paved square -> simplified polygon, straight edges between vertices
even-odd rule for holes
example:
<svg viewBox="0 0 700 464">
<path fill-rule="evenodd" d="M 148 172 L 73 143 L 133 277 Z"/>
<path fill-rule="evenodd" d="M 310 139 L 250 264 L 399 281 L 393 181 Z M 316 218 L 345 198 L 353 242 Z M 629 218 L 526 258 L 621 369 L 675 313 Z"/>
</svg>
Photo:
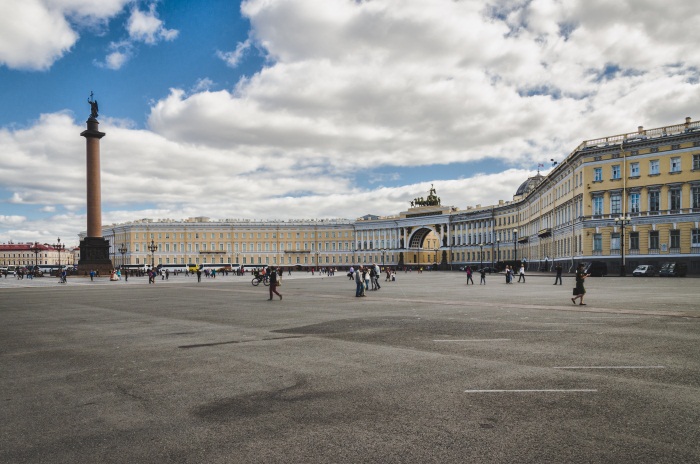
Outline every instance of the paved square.
<svg viewBox="0 0 700 464">
<path fill-rule="evenodd" d="M 341 274 L 331 278 L 298 274 L 283 277 L 283 300 L 267 301 L 267 287 L 251 287 L 249 277 L 219 277 L 215 280 L 180 276 L 148 286 L 144 277 L 118 282 L 72 278 L 63 286 L 51 278 L 22 281 L 0 278 L 0 357 L 2 404 L 0 463 L 255 462 L 289 463 L 366 462 L 554 463 L 575 462 L 647 463 L 698 463 L 700 455 L 700 279 L 624 278 L 587 279 L 586 306 L 574 306 L 570 301 L 573 278 L 565 277 L 563 286 L 553 286 L 554 276 L 528 276 L 526 284 L 505 285 L 502 276 L 488 276 L 486 286 L 465 286 L 461 273 L 404 273 L 363 298 L 354 298 L 354 283 Z"/>
</svg>

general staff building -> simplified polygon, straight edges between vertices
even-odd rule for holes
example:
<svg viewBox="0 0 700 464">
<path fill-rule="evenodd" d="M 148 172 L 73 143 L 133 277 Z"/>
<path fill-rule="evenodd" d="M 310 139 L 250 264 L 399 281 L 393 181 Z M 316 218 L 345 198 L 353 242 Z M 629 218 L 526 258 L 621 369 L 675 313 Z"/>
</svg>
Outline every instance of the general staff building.
<svg viewBox="0 0 700 464">
<path fill-rule="evenodd" d="M 369 263 L 397 266 L 436 266 L 445 269 L 524 261 L 528 269 L 550 270 L 558 263 L 566 270 L 572 270 L 578 261 L 606 261 L 611 274 L 638 264 L 660 264 L 671 261 L 686 263 L 690 274 L 700 274 L 700 124 L 687 117 L 685 123 L 651 129 L 640 127 L 634 132 L 584 141 L 546 175 L 538 174 L 524 181 L 511 200 L 488 206 L 479 205 L 460 207 L 442 205 L 433 188 L 426 200 L 416 199 L 406 210 L 391 216 L 367 216 L 354 220 L 337 219 L 273 221 L 195 218 L 183 220 L 141 220 L 103 227 L 103 236 L 110 240 L 113 264 L 181 264 L 228 263 L 308 267 L 341 267 Z"/>
</svg>

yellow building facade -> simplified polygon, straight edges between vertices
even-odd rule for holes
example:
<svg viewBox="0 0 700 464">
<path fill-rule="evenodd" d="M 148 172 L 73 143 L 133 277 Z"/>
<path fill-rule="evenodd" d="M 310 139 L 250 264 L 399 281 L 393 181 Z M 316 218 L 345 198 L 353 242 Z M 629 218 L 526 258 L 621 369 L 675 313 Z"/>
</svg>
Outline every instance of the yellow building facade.
<svg viewBox="0 0 700 464">
<path fill-rule="evenodd" d="M 412 267 L 436 265 L 442 269 L 525 263 L 528 270 L 551 270 L 559 263 L 567 272 L 583 261 L 604 261 L 610 273 L 629 272 L 638 264 L 686 263 L 689 273 L 700 274 L 700 124 L 687 118 L 685 123 L 646 130 L 641 126 L 634 132 L 584 141 L 545 176 L 538 174 L 524 181 L 511 200 L 488 206 L 443 206 L 432 187 L 426 200 L 416 198 L 406 210 L 391 216 L 366 216 L 353 220 L 252 221 L 244 220 L 211 221 L 206 218 L 192 218 L 180 221 L 153 221 L 148 219 L 103 227 L 103 235 L 112 245 L 112 262 L 116 264 L 188 264 L 221 263 L 313 267 L 344 267 L 368 263 Z M 152 240 L 154 252 L 148 250 Z"/>
</svg>

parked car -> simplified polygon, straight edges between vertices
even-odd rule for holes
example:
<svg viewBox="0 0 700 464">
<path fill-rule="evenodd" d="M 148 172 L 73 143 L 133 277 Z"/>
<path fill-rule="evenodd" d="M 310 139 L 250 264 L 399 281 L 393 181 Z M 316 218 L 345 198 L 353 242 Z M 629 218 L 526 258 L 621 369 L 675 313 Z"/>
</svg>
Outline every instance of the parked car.
<svg viewBox="0 0 700 464">
<path fill-rule="evenodd" d="M 687 266 L 685 263 L 675 262 L 664 263 L 659 272 L 659 277 L 685 277 L 687 272 Z"/>
<path fill-rule="evenodd" d="M 633 276 L 655 276 L 657 272 L 655 266 L 651 265 L 640 265 L 636 267 L 632 273 Z"/>
<path fill-rule="evenodd" d="M 489 274 L 494 273 L 498 273 L 497 269 L 494 267 L 485 266 L 483 269 L 485 272 Z M 481 271 L 481 269 L 475 271 L 476 273 L 480 273 Z"/>
<path fill-rule="evenodd" d="M 599 277 L 606 276 L 608 272 L 606 263 L 601 261 L 593 261 L 589 262 L 584 262 L 584 273 L 588 274 L 593 277 Z"/>
</svg>

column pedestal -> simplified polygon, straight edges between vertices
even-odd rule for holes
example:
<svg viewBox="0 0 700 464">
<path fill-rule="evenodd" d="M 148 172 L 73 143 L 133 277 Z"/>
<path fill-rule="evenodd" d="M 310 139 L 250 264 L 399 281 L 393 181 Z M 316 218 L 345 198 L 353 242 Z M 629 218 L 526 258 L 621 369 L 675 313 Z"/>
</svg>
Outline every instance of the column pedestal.
<svg viewBox="0 0 700 464">
<path fill-rule="evenodd" d="M 110 245 L 108 240 L 102 237 L 85 237 L 80 243 L 80 259 L 78 265 L 78 273 L 83 276 L 86 271 L 89 275 L 90 270 L 99 271 L 100 275 L 104 275 L 109 276 L 113 268 L 109 255 L 110 249 Z"/>
</svg>

